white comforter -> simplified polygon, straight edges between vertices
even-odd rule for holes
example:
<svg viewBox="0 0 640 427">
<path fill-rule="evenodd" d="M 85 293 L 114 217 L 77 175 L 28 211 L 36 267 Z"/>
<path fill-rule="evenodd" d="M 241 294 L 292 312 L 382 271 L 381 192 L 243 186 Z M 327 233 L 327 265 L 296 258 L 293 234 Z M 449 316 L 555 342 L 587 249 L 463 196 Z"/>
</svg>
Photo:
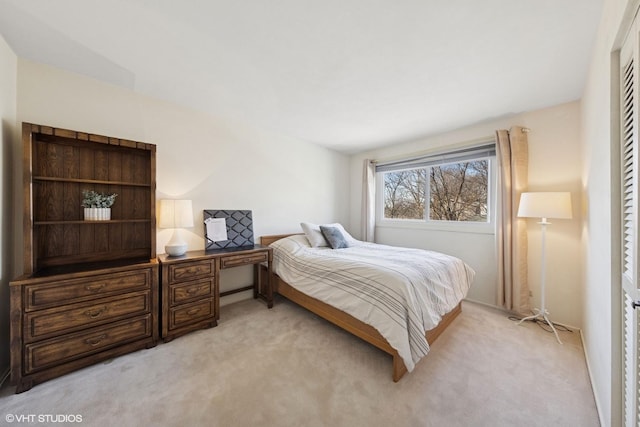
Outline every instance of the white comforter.
<svg viewBox="0 0 640 427">
<path fill-rule="evenodd" d="M 476 273 L 460 259 L 437 252 L 415 249 L 402 248 L 363 242 L 357 242 L 347 249 L 331 249 L 326 247 L 312 248 L 304 235 L 294 235 L 271 244 L 274 249 L 274 272 L 293 287 L 304 293 L 343 311 L 373 327 L 397 350 L 408 371 L 413 371 L 415 364 L 430 351 L 424 333 L 437 326 L 443 315 L 453 309 L 466 295 Z"/>
</svg>

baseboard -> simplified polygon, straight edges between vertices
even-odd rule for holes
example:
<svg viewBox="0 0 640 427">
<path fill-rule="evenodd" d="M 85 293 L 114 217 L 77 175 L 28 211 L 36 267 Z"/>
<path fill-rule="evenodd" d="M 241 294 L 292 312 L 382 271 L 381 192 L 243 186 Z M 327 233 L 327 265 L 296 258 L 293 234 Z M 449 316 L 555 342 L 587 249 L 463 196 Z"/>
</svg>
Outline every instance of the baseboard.
<svg viewBox="0 0 640 427">
<path fill-rule="evenodd" d="M 606 426 L 605 420 L 603 418 L 601 409 L 601 405 L 598 398 L 598 394 L 595 389 L 591 367 L 588 354 L 586 348 L 584 337 L 582 330 L 579 330 L 585 361 L 587 366 L 587 370 L 596 407 L 596 409 L 601 426 Z"/>
<path fill-rule="evenodd" d="M 579 332 L 581 335 L 582 333 L 582 332 L 581 328 L 571 325 L 558 322 L 557 322 L 552 319 L 549 320 L 551 320 L 553 324 L 558 325 L 571 330 L 574 331 Z M 583 350 L 584 348 L 584 343 L 583 345 Z"/>
<path fill-rule="evenodd" d="M 508 312 L 502 307 L 501 307 L 491 304 L 485 302 L 467 298 L 464 298 L 463 301 L 468 302 L 469 302 L 480 305 L 490 308 L 505 312 Z"/>
<path fill-rule="evenodd" d="M 220 298 L 220 307 L 224 307 L 224 306 L 238 302 L 249 300 L 253 299 L 253 290 L 248 290 L 246 291 L 240 292 L 228 295 Z"/>
<path fill-rule="evenodd" d="M 511 310 L 508 310 L 502 307 L 471 299 L 465 298 L 464 301 L 467 301 L 504 312 L 507 314 L 520 317 L 522 315 Z M 550 318 L 554 324 L 576 331 L 582 331 L 579 327 L 558 322 Z"/>
</svg>

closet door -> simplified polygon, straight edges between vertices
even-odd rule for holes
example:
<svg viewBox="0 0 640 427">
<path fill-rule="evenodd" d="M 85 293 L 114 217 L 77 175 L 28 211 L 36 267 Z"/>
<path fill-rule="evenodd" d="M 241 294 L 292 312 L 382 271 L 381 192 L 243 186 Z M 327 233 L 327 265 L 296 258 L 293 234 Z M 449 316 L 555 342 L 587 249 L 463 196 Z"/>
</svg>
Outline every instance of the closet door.
<svg viewBox="0 0 640 427">
<path fill-rule="evenodd" d="M 638 25 L 635 21 L 620 53 L 620 95 L 621 103 L 620 107 L 621 163 L 620 185 L 621 193 L 619 198 L 621 205 L 621 240 L 622 267 L 621 284 L 622 324 L 623 386 L 624 412 L 625 426 L 640 426 L 638 385 L 640 382 L 638 352 L 638 306 L 640 298 L 638 275 L 638 244 L 639 240 L 638 229 L 638 117 L 639 113 L 638 102 L 639 73 L 638 66 Z"/>
</svg>

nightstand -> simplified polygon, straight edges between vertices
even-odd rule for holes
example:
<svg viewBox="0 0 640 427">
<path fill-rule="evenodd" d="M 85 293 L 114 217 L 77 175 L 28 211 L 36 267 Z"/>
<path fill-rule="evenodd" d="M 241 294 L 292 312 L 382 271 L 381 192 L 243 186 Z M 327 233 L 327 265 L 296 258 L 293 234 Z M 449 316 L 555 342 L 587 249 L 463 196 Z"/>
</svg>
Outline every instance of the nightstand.
<svg viewBox="0 0 640 427">
<path fill-rule="evenodd" d="M 269 309 L 273 307 L 273 294 L 271 286 L 272 263 L 273 255 L 272 249 L 261 245 L 249 247 L 219 249 L 207 251 L 201 250 L 188 252 L 181 256 L 170 256 L 163 254 L 158 256 L 161 267 L 161 335 L 165 343 L 178 336 L 200 329 L 216 326 L 219 319 L 219 300 L 222 296 L 253 289 L 253 297 L 265 300 Z M 254 265 L 254 281 L 253 285 L 220 293 L 220 269 Z M 258 272 L 262 263 L 267 263 L 268 273 L 264 279 Z"/>
</svg>

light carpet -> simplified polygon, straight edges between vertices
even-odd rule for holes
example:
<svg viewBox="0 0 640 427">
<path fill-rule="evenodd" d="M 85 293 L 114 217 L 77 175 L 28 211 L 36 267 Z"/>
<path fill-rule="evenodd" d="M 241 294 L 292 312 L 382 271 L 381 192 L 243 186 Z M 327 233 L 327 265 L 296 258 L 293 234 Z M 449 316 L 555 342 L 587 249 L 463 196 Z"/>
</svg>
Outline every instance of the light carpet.
<svg viewBox="0 0 640 427">
<path fill-rule="evenodd" d="M 223 306 L 218 327 L 192 333 L 156 347 L 117 358 L 38 385 L 25 393 L 14 395 L 14 387 L 5 385 L 0 392 L 0 425 L 15 415 L 80 415 L 84 426 L 448 426 L 599 426 L 598 418 L 588 376 L 580 338 L 577 332 L 559 332 L 564 345 L 559 345 L 553 336 L 531 322 L 519 327 L 501 311 L 465 302 L 462 313 L 433 345 L 429 354 L 397 384 L 392 381 L 390 356 L 284 299 L 278 298 L 273 309 L 253 300 Z"/>
</svg>

